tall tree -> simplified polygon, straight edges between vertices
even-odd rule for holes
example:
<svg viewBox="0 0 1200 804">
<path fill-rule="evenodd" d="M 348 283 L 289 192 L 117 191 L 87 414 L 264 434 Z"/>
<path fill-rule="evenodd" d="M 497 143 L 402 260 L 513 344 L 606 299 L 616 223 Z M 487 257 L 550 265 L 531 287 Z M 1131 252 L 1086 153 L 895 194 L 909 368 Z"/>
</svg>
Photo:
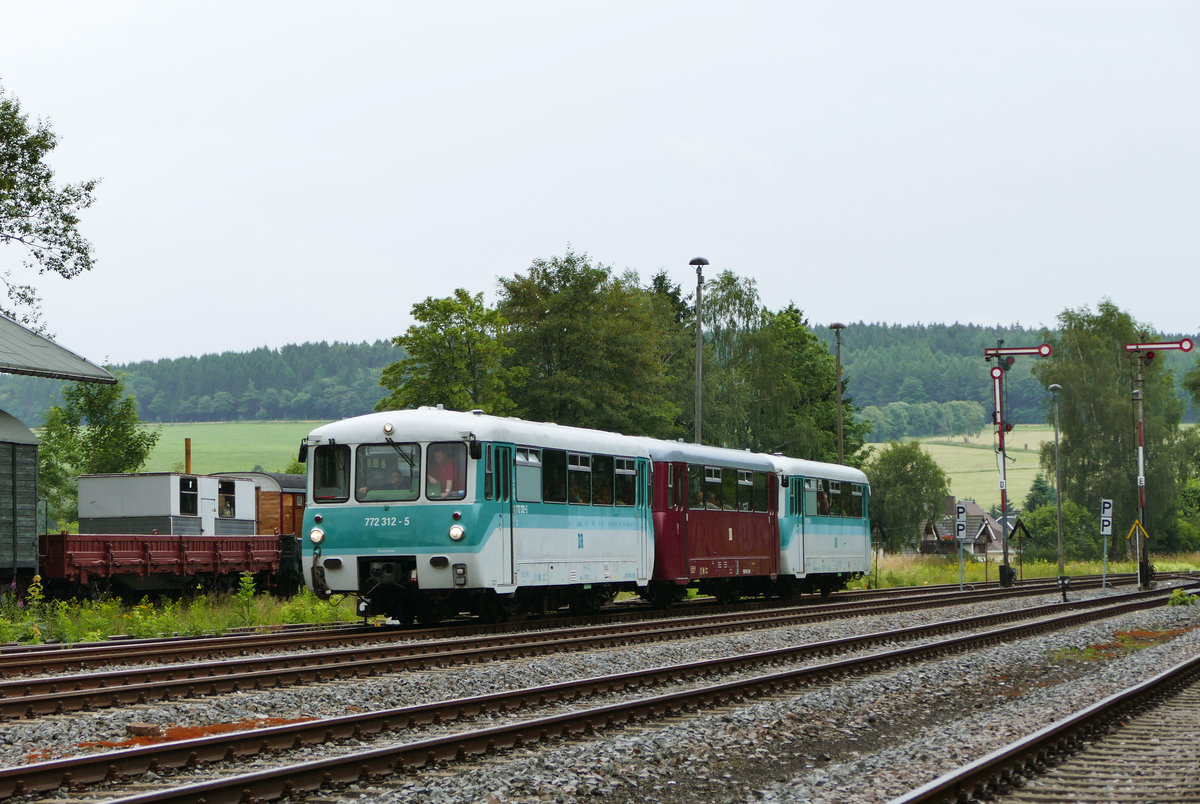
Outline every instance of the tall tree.
<svg viewBox="0 0 1200 804">
<path fill-rule="evenodd" d="M 923 524 L 928 520 L 941 515 L 946 497 L 949 493 L 949 482 L 944 472 L 916 440 L 905 443 L 893 441 L 870 459 L 864 467 L 870 481 L 869 515 L 872 528 L 880 533 L 884 549 L 890 553 L 917 546 Z"/>
<path fill-rule="evenodd" d="M 660 335 L 663 317 L 653 294 L 640 288 L 633 273 L 614 278 L 609 267 L 592 264 L 586 255 L 569 250 L 561 257 L 534 260 L 527 274 L 500 279 L 499 311 L 511 325 L 505 341 L 514 350 L 506 365 L 524 367 L 528 373 L 526 382 L 512 393 L 519 410 L 528 418 L 643 435 L 663 436 L 672 433 L 678 406 L 670 397 L 666 359 L 670 346 Z"/>
<path fill-rule="evenodd" d="M 754 394 L 750 378 L 750 362 L 747 358 L 751 343 L 763 321 L 763 310 L 754 279 L 740 277 L 726 269 L 704 285 L 702 293 L 701 313 L 704 338 L 702 379 L 703 383 L 702 437 L 705 443 L 734 448 L 748 448 L 754 441 L 750 417 Z"/>
<path fill-rule="evenodd" d="M 1150 329 L 1106 299 L 1094 312 L 1085 307 L 1067 310 L 1059 315 L 1059 334 L 1044 333 L 1054 352 L 1048 357 L 1033 362 L 1032 374 L 1043 387 L 1059 383 L 1062 498 L 1098 513 L 1101 499 L 1114 500 L 1116 523 L 1111 551 L 1124 550 L 1125 535 L 1139 515 L 1137 484 L 1137 426 L 1132 396 L 1136 384 L 1137 364 L 1124 345 L 1154 339 Z M 1182 408 L 1171 373 L 1156 360 L 1144 368 L 1144 394 L 1147 512 L 1145 526 L 1151 535 L 1151 550 L 1171 549 L 1177 538 L 1175 502 L 1182 471 L 1182 442 L 1179 431 Z M 1048 477 L 1055 469 L 1053 444 L 1044 444 L 1040 461 Z"/>
<path fill-rule="evenodd" d="M 499 312 L 486 306 L 481 292 L 473 295 L 460 288 L 450 297 L 435 299 L 431 297 L 413 305 L 412 313 L 416 322 L 404 334 L 393 339 L 393 344 L 408 356 L 385 367 L 379 384 L 391 392 L 374 406 L 376 410 L 400 409 L 439 404 L 458 410 L 480 409 L 496 415 L 506 415 L 515 412 L 508 390 L 524 377 L 524 367 L 506 367 L 503 362 L 513 351 L 502 342 L 507 325 Z"/>
<path fill-rule="evenodd" d="M 82 474 L 134 472 L 142 466 L 160 435 L 160 430 L 141 427 L 135 399 L 127 392 L 119 375 L 118 383 L 110 385 L 74 383 L 63 390 L 63 406 L 52 406 L 45 415 L 39 450 L 39 487 L 49 501 L 51 515 L 61 522 L 77 519 L 75 477 Z"/>
<path fill-rule="evenodd" d="M 811 330 L 801 311 L 790 305 L 778 313 L 763 311 L 758 326 L 746 334 L 740 359 L 733 365 L 745 372 L 748 397 L 747 405 L 748 449 L 769 453 L 780 452 L 795 457 L 834 462 L 838 461 L 837 426 L 837 383 L 835 359 L 826 346 Z M 861 449 L 871 423 L 855 418 L 853 406 L 848 401 L 843 403 L 843 436 L 846 456 L 852 456 Z M 849 383 L 844 377 L 843 390 Z"/>
<path fill-rule="evenodd" d="M 21 267 L 38 275 L 50 272 L 70 279 L 93 266 L 91 245 L 78 230 L 78 213 L 92 204 L 96 180 L 56 186 L 52 170 L 45 160 L 57 144 L 57 138 L 47 122 L 39 121 L 32 126 L 15 98 L 7 95 L 0 85 L 0 245 L 15 245 L 24 249 Z M 7 302 L 0 304 L 0 313 L 20 322 L 37 328 L 40 320 L 40 298 L 34 285 L 14 275 L 11 270 L 2 270 L 0 279 L 6 286 Z"/>
</svg>

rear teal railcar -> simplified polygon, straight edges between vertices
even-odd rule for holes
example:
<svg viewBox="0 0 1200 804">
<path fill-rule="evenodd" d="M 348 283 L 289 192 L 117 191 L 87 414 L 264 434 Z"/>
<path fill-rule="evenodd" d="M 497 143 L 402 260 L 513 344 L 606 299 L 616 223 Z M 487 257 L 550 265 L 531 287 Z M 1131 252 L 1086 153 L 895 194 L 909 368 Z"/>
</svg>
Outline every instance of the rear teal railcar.
<svg viewBox="0 0 1200 804">
<path fill-rule="evenodd" d="M 785 489 L 780 498 L 779 523 L 781 547 L 781 577 L 801 592 L 818 592 L 825 595 L 845 587 L 847 583 L 868 573 L 871 565 L 871 542 L 869 520 L 869 484 L 865 473 L 851 467 L 775 456 L 775 463 Z"/>
</svg>

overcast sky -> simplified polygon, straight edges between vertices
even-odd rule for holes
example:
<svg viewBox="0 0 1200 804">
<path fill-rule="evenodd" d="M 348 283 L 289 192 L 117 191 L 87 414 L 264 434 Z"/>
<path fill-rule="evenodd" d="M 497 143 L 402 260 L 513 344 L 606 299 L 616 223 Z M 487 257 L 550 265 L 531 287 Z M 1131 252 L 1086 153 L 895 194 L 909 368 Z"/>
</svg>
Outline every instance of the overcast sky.
<svg viewBox="0 0 1200 804">
<path fill-rule="evenodd" d="M 324 340 L 359 341 L 393 337 L 408 328 L 412 303 L 462 287 L 495 301 L 496 280 L 571 248 L 619 271 L 634 269 L 644 281 L 663 268 L 689 292 L 695 287 L 693 256 L 755 280 L 768 308 L 796 303 L 815 324 L 859 321 L 1053 325 L 1059 312 L 1108 299 L 1161 332 L 1195 335 L 1200 328 L 1200 2 L 999 2 L 792 1 L 782 2 L 397 2 L 48 2 L 4 3 L 0 82 L 32 118 L 49 118 L 61 141 L 52 161 L 60 181 L 103 180 L 82 224 L 99 260 L 89 276 L 42 279 L 46 322 L 60 344 L 98 362 L 114 363 Z"/>
</svg>

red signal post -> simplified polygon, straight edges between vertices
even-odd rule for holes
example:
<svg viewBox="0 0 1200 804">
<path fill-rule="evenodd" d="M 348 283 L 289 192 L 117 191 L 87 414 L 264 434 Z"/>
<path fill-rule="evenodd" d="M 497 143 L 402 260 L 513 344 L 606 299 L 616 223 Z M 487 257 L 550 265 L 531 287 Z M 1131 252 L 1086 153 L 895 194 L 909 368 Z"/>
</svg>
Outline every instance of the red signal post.
<svg viewBox="0 0 1200 804">
<path fill-rule="evenodd" d="M 1003 564 L 1000 570 L 1000 586 L 1012 586 L 1014 574 L 1009 562 L 1008 541 L 1006 473 L 1005 434 L 1012 430 L 1012 425 L 1006 422 L 1003 415 L 1003 377 L 1015 361 L 1015 355 L 1025 355 L 1048 356 L 1052 353 L 1052 347 L 1048 344 L 1030 347 L 1003 347 L 1003 340 L 998 340 L 997 347 L 983 350 L 987 362 L 996 361 L 990 372 L 993 382 L 995 411 L 993 416 L 998 436 L 998 451 L 1000 455 L 1000 481 Z"/>
<path fill-rule="evenodd" d="M 1140 529 L 1136 528 L 1139 572 L 1139 587 L 1144 590 L 1150 589 L 1152 582 L 1145 535 L 1146 515 L 1146 482 L 1144 436 L 1144 370 L 1152 361 L 1157 352 L 1167 350 L 1191 351 L 1194 345 L 1192 340 L 1185 338 L 1178 341 L 1168 342 L 1144 342 L 1125 345 L 1125 350 L 1136 357 L 1137 361 L 1136 389 L 1132 392 L 1137 415 L 1137 475 Z"/>
</svg>

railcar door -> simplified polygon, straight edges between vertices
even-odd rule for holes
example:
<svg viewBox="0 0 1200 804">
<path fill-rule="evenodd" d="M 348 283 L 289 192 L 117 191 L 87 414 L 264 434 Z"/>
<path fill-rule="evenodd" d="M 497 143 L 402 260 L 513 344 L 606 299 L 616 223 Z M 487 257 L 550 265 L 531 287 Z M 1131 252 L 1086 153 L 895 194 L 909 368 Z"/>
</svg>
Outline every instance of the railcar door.
<svg viewBox="0 0 1200 804">
<path fill-rule="evenodd" d="M 500 542 L 500 567 L 498 573 L 498 579 L 502 584 L 509 585 L 515 584 L 514 538 L 513 515 L 513 446 L 496 444 L 492 447 L 493 473 L 493 488 L 496 501 L 499 507 L 499 531 L 497 535 Z"/>
<path fill-rule="evenodd" d="M 637 513 L 641 558 L 636 581 L 641 585 L 647 582 L 653 573 L 654 552 L 655 548 L 653 535 L 652 506 L 653 482 L 651 465 L 647 460 L 641 458 L 637 460 Z"/>
</svg>

